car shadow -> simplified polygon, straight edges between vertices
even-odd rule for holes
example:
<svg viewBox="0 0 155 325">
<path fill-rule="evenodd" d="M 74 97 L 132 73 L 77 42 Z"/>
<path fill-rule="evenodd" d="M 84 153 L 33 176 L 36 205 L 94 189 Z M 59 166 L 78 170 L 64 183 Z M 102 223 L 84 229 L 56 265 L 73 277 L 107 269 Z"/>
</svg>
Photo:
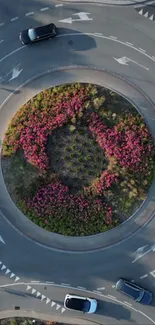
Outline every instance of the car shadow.
<svg viewBox="0 0 155 325">
<path fill-rule="evenodd" d="M 124 306 L 121 305 L 116 302 L 107 302 L 102 300 L 98 300 L 98 307 L 96 313 L 96 314 L 100 315 L 104 315 L 104 317 L 109 317 L 117 320 L 120 321 L 120 320 L 129 321 L 132 323 L 134 322 L 131 317 L 131 313 L 129 309 Z"/>
</svg>

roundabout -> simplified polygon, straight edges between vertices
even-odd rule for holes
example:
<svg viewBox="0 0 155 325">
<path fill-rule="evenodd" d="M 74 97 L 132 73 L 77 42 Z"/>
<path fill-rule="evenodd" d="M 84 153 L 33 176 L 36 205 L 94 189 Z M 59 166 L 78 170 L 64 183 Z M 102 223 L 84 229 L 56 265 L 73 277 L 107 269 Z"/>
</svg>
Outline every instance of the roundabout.
<svg viewBox="0 0 155 325">
<path fill-rule="evenodd" d="M 136 214 L 120 227 L 111 231 L 110 236 L 99 235 L 97 245 L 95 238 L 87 238 L 65 239 L 60 243 L 54 234 L 52 246 L 48 235 L 39 228 L 35 230 L 23 215 L 22 216 L 11 200 L 7 191 L 1 173 L 1 193 L 0 197 L 1 211 L 0 227 L 1 249 L 1 295 L 3 302 L 1 309 L 2 314 L 5 310 L 14 310 L 15 306 L 20 306 L 21 310 L 31 310 L 55 317 L 63 304 L 64 295 L 70 291 L 74 293 L 79 290 L 84 296 L 84 289 L 94 293 L 95 297 L 101 301 L 102 315 L 100 311 L 87 321 L 101 324 L 108 323 L 154 323 L 154 303 L 149 307 L 132 304 L 130 299 L 124 297 L 116 292 L 115 285 L 117 279 L 124 276 L 135 281 L 154 292 L 154 258 L 154 212 L 155 208 L 154 197 L 154 183 L 149 191 L 147 199 Z M 1 76 L 0 94 L 1 110 L 1 128 L 0 132 L 1 142 L 8 123 L 14 114 L 15 110 L 40 91 L 46 88 L 68 82 L 91 82 L 102 85 L 122 94 L 135 105 L 142 114 L 154 139 L 154 107 L 153 103 L 155 99 L 154 90 L 154 51 L 151 27 L 145 19 L 138 20 L 138 28 L 135 28 L 137 16 L 132 8 L 115 10 L 109 8 L 110 20 L 103 33 L 102 20 L 107 23 L 108 11 L 103 11 L 101 16 L 92 5 L 89 9 L 93 18 L 92 22 L 76 23 L 70 31 L 64 26 L 56 40 L 38 44 L 30 48 L 24 47 L 20 48 L 17 40 L 8 47 L 7 52 L 5 46 L 5 33 L 3 37 L 4 58 L 2 49 L 0 62 Z M 58 21 L 70 17 L 69 8 L 64 6 L 59 14 Z M 120 12 L 124 13 L 113 37 L 111 31 L 114 27 L 112 23 L 119 20 Z M 32 294 L 38 291 L 46 297 L 46 301 L 43 305 L 44 296 L 40 303 Z M 86 11 L 79 5 L 75 5 L 75 12 Z M 122 20 L 127 22 L 122 36 Z M 127 311 L 120 310 L 119 301 L 121 301 L 123 306 Z M 43 283 L 44 289 L 37 285 L 35 281 Z M 108 295 L 112 302 L 115 306 L 108 305 Z M 49 281 L 59 285 L 59 287 L 50 286 Z M 146 28 L 142 42 L 139 37 Z M 69 318 L 78 316 L 65 312 Z M 53 301 L 56 306 L 55 310 L 50 307 Z M 50 19 L 44 13 L 44 21 Z M 130 24 L 130 19 L 133 14 L 133 25 Z M 12 285 L 19 288 L 12 290 Z M 27 23 L 31 24 L 29 16 Z M 150 31 L 151 38 L 147 38 Z M 123 313 L 124 319 L 119 316 Z M 2 28 L 0 34 L 4 34 Z M 137 256 L 136 262 L 132 263 Z M 137 36 L 137 47 L 135 40 Z M 97 296 L 99 292 L 102 297 Z"/>
</svg>

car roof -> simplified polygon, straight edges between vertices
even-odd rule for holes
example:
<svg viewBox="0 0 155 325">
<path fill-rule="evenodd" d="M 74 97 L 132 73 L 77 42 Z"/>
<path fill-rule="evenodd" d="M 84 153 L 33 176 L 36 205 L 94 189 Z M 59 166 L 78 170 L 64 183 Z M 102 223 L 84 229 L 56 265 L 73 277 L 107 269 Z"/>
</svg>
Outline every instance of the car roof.
<svg viewBox="0 0 155 325">
<path fill-rule="evenodd" d="M 128 295 L 136 299 L 137 299 L 138 295 L 139 297 L 140 290 L 141 289 L 137 288 L 127 281 L 123 282 L 121 284 L 121 291 L 122 291 Z"/>
<path fill-rule="evenodd" d="M 34 28 L 36 32 L 37 36 L 40 36 L 48 34 L 52 32 L 53 32 L 54 23 L 53 25 L 52 23 L 50 24 Z"/>
<path fill-rule="evenodd" d="M 67 298 L 66 301 L 66 307 L 73 309 L 80 310 L 78 311 L 83 310 L 84 306 L 84 302 L 85 300 L 83 299 L 75 298 L 71 297 L 73 298 Z"/>
</svg>

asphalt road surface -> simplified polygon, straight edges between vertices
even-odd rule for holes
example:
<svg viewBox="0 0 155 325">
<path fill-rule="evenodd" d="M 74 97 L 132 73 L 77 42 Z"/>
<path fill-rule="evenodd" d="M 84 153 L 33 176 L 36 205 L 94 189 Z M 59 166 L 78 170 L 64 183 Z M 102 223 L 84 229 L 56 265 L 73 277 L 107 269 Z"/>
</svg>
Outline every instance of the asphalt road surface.
<svg viewBox="0 0 155 325">
<path fill-rule="evenodd" d="M 155 113 L 153 104 L 155 100 L 155 28 L 153 22 L 141 15 L 132 7 L 99 7 L 94 5 L 76 4 L 47 1 L 8 1 L 0 1 L 0 124 L 0 138 L 2 142 L 4 132 L 11 117 L 22 103 L 46 86 L 81 79 L 86 81 L 97 80 L 123 94 L 135 104 L 145 118 L 155 139 Z M 92 252 L 78 250 L 78 240 L 71 239 L 64 242 L 68 250 L 51 249 L 50 242 L 55 241 L 54 247 L 59 246 L 59 237 L 42 232 L 35 226 L 34 233 L 38 234 L 38 240 L 30 235 L 33 229 L 28 221 L 20 213 L 12 203 L 4 185 L 2 175 L 0 175 L 0 282 L 0 318 L 7 310 L 18 313 L 17 307 L 23 310 L 32 311 L 53 317 L 75 319 L 84 322 L 88 321 L 99 324 L 155 324 L 154 307 L 155 301 L 148 307 L 139 305 L 118 293 L 115 288 L 115 283 L 119 277 L 127 277 L 155 293 L 155 242 L 154 238 L 155 228 L 154 214 L 155 206 L 154 184 L 151 190 L 147 200 L 139 212 L 139 217 L 134 217 L 120 229 L 110 233 L 111 238 L 117 234 L 117 243 L 109 243 L 106 237 L 94 237 L 86 242 L 86 247 L 90 244 Z M 28 47 L 22 46 L 19 40 L 19 33 L 22 29 L 46 23 L 51 21 L 57 25 L 59 33 L 56 39 L 39 43 Z M 66 293 L 72 293 L 86 295 L 98 298 L 99 306 L 96 314 L 89 316 L 69 312 L 63 308 L 63 301 Z M 93 250 L 98 239 L 102 243 L 107 241 L 107 248 Z M 137 228 L 139 221 L 143 221 L 142 229 Z M 77 244 L 76 251 L 71 249 Z M 107 78 L 104 71 L 109 74 Z"/>
</svg>

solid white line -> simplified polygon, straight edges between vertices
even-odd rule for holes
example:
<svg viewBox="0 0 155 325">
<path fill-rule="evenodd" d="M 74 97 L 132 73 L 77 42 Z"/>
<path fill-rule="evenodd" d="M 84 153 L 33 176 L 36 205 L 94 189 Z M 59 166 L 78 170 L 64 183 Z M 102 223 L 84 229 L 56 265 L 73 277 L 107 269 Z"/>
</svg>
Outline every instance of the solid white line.
<svg viewBox="0 0 155 325">
<path fill-rule="evenodd" d="M 126 41 L 126 44 L 133 46 L 133 44 L 129 42 Z"/>
<path fill-rule="evenodd" d="M 76 287 L 82 290 L 84 289 L 85 291 L 86 289 L 87 288 L 80 286 L 78 286 Z"/>
<path fill-rule="evenodd" d="M 142 276 L 141 275 L 140 279 L 144 279 L 144 278 L 148 277 L 148 274 L 146 274 Z"/>
<path fill-rule="evenodd" d="M 26 47 L 26 45 L 23 45 L 25 46 L 20 46 L 22 47 L 18 48 L 15 50 L 11 52 L 2 58 L 0 59 L 0 63 L 1 62 L 13 54 Z"/>
<path fill-rule="evenodd" d="M 139 48 L 141 51 L 145 52 L 147 51 L 141 48 Z"/>
<path fill-rule="evenodd" d="M 125 301 L 124 302 L 124 303 L 130 306 L 132 306 L 132 304 Z"/>
<path fill-rule="evenodd" d="M 45 8 L 41 8 L 40 11 L 44 11 L 49 10 L 49 7 L 43 7 Z"/>
<path fill-rule="evenodd" d="M 55 5 L 55 7 L 62 7 L 64 5 L 62 4 L 59 4 Z"/>
<path fill-rule="evenodd" d="M 153 56 L 152 57 L 155 61 L 155 57 Z"/>
<path fill-rule="evenodd" d="M 118 299 L 116 297 L 108 294 L 108 297 L 115 299 Z"/>
<path fill-rule="evenodd" d="M 155 321 L 151 320 L 153 319 L 151 318 L 142 312 L 143 311 L 138 310 L 138 312 L 145 316 L 147 318 L 151 321 L 152 321 L 153 324 L 155 324 Z"/>
<path fill-rule="evenodd" d="M 34 12 L 30 12 L 25 14 L 27 16 L 29 16 L 34 14 Z"/>
<path fill-rule="evenodd" d="M 66 283 L 61 283 L 61 285 L 68 286 L 70 286 L 70 284 Z"/>
<path fill-rule="evenodd" d="M 1 41 L 0 39 L 0 43 L 1 43 L 5 40 L 3 38 Z"/>
<path fill-rule="evenodd" d="M 5 23 L 0 23 L 0 27 L 2 27 L 4 24 Z"/>
<path fill-rule="evenodd" d="M 54 284 L 54 282 L 46 281 L 47 284 Z"/>
<path fill-rule="evenodd" d="M 102 292 L 94 290 L 92 291 L 97 294 L 101 294 L 102 296 Z"/>
<path fill-rule="evenodd" d="M 10 20 L 12 22 L 16 20 L 18 20 L 19 17 L 15 17 Z"/>
<path fill-rule="evenodd" d="M 117 38 L 118 37 L 111 36 L 109 37 L 116 40 Z"/>
</svg>

